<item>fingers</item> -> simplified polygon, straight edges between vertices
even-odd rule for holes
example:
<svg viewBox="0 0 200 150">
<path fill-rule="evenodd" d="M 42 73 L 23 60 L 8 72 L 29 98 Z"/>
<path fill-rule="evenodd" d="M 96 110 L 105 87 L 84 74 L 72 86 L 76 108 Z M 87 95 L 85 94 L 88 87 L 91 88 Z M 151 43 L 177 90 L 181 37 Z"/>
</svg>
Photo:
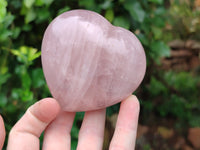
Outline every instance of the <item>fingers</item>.
<svg viewBox="0 0 200 150">
<path fill-rule="evenodd" d="M 139 112 L 139 103 L 138 99 L 134 96 L 133 95 L 129 97 L 126 100 L 122 101 L 120 108 L 120 112 L 119 113 L 113 138 L 112 138 L 109 150 L 133 150 L 135 146 L 135 142 L 136 138 L 137 128 Z"/>
<path fill-rule="evenodd" d="M 104 135 L 105 117 L 105 109 L 100 110 L 87 112 L 86 111 L 84 118 L 81 128 L 79 132 L 79 134 L 77 150 L 102 150 L 103 140 Z"/>
<path fill-rule="evenodd" d="M 28 150 L 39 150 L 39 138 L 41 134 L 43 131 L 52 120 L 56 117 L 60 110 L 59 103 L 58 105 L 57 101 L 51 98 L 47 98 L 38 102 L 29 108 L 24 115 L 16 124 L 11 130 L 10 134 L 9 135 L 8 145 L 7 149 L 10 150 L 17 150 L 21 149 Z"/>
<path fill-rule="evenodd" d="M 68 112 L 60 112 L 60 113 L 54 121 L 49 125 L 45 131 L 43 145 L 43 150 L 57 150 L 55 149 L 62 150 L 71 150 L 71 138 L 70 134 L 73 123 L 74 118 L 75 114 L 76 113 Z"/>
<path fill-rule="evenodd" d="M 3 146 L 5 138 L 5 129 L 3 120 L 0 114 L 0 150 L 4 147 Z"/>
</svg>

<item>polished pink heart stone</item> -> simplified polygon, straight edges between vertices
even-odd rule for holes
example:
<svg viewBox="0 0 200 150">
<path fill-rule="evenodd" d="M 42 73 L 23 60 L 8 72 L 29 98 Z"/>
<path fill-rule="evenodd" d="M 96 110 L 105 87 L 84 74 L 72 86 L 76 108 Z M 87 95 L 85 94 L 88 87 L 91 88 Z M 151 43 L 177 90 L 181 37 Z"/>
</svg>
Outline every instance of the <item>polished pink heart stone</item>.
<svg viewBox="0 0 200 150">
<path fill-rule="evenodd" d="M 60 104 L 63 110 L 72 112 L 81 111 L 86 111 L 100 109 L 117 103 L 128 97 L 139 85 L 143 79 L 146 68 L 146 60 L 144 51 L 142 45 L 133 33 L 125 29 L 111 25 L 107 20 L 100 15 L 94 12 L 85 10 L 73 10 L 64 13 L 55 18 L 48 27 L 45 32 L 42 44 L 42 62 L 44 74 L 50 91 L 53 96 Z"/>
</svg>

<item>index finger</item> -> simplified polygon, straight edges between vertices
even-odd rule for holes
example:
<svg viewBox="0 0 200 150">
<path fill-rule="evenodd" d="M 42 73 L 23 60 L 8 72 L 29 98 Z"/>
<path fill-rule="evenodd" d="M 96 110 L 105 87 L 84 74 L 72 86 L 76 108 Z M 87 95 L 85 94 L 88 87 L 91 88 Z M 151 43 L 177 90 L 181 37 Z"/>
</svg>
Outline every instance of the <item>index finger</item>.
<svg viewBox="0 0 200 150">
<path fill-rule="evenodd" d="M 109 150 L 116 150 L 120 149 L 133 150 L 135 146 L 136 135 L 137 131 L 138 120 L 139 112 L 140 107 L 138 99 L 134 96 L 133 95 L 129 97 L 126 100 L 122 101 L 117 121 L 115 130 L 114 135 L 111 142 Z"/>
<path fill-rule="evenodd" d="M 0 114 L 0 149 L 4 148 L 3 147 L 4 142 L 5 138 L 5 129 L 3 120 Z"/>
</svg>

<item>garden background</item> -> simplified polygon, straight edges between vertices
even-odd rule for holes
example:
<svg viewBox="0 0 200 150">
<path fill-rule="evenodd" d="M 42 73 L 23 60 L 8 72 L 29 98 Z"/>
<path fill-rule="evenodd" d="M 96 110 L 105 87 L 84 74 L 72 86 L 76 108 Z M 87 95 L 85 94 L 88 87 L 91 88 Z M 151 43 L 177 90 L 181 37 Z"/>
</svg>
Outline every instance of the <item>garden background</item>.
<svg viewBox="0 0 200 150">
<path fill-rule="evenodd" d="M 41 65 L 41 43 L 44 32 L 49 23 L 58 15 L 66 11 L 73 9 L 88 9 L 99 13 L 104 16 L 114 25 L 123 27 L 131 31 L 139 38 L 143 45 L 147 56 L 147 68 L 146 75 L 141 85 L 135 93 L 140 100 L 141 108 L 136 146 L 136 150 L 200 150 L 200 0 L 106 0 L 0 0 L 0 113 L 4 117 L 7 134 L 16 122 L 24 113 L 27 108 L 38 100 L 51 96 L 45 81 Z M 107 109 L 107 117 L 105 135 L 104 150 L 108 149 L 108 143 L 112 136 L 119 107 L 119 103 Z M 78 133 L 84 113 L 77 113 L 72 130 L 72 149 L 76 149 Z"/>
</svg>

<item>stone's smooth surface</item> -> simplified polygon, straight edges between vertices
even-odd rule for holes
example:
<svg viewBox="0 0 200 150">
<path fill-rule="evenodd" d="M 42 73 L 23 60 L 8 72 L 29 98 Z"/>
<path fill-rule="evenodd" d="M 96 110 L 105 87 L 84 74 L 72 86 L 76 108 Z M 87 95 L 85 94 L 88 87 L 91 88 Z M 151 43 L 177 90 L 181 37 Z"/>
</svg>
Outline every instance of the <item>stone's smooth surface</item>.
<svg viewBox="0 0 200 150">
<path fill-rule="evenodd" d="M 146 60 L 143 48 L 138 39 L 131 32 L 120 27 L 112 26 L 105 18 L 94 12 L 83 10 L 73 10 L 62 14 L 53 20 L 46 30 L 44 36 L 42 44 L 42 63 L 45 76 L 48 86 L 54 98 L 58 100 L 63 110 L 68 111 L 88 111 L 107 107 L 117 103 L 129 96 L 140 84 L 144 76 L 146 68 Z"/>
</svg>

